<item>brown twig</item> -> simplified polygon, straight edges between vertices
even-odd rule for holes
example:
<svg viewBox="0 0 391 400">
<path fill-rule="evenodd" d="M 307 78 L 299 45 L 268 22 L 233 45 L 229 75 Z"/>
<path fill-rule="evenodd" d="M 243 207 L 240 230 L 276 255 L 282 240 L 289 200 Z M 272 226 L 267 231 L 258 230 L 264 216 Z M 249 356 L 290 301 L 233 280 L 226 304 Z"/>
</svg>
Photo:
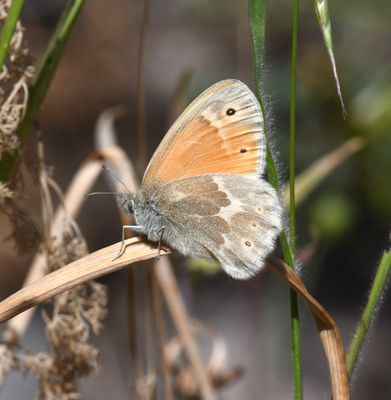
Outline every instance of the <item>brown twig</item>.
<svg viewBox="0 0 391 400">
<path fill-rule="evenodd" d="M 296 178 L 295 191 L 295 199 L 296 205 L 300 205 L 317 186 L 335 169 L 352 155 L 363 148 L 365 145 L 365 141 L 361 138 L 355 137 L 348 140 L 336 149 L 325 155 L 316 161 Z M 285 204 L 286 208 L 289 203 L 289 186 L 283 195 L 284 206 Z"/>
<path fill-rule="evenodd" d="M 118 243 L 100 250 L 70 264 L 45 276 L 23 288 L 0 303 L 0 323 L 5 321 L 26 310 L 53 297 L 62 292 L 87 281 L 118 270 L 136 262 L 157 257 L 157 248 L 136 238 L 125 240 L 126 250 L 122 256 L 113 261 L 119 250 L 122 243 Z M 314 316 L 322 343 L 325 350 L 329 366 L 333 392 L 333 399 L 338 400 L 349 400 L 349 383 L 344 350 L 342 340 L 336 323 L 322 306 L 311 296 L 298 276 L 281 260 L 273 255 L 269 259 L 274 271 L 278 272 L 303 298 L 306 302 Z M 176 293 L 177 289 L 175 281 L 171 279 L 169 274 L 163 272 L 169 268 L 162 257 L 157 272 L 163 271 L 162 279 L 165 283 L 165 288 L 170 288 L 164 292 L 173 316 L 180 319 L 184 314 L 183 304 L 177 301 Z M 186 331 L 187 323 L 177 320 L 178 329 L 190 355 L 196 359 L 200 355 L 192 345 L 193 336 Z M 211 393 L 207 392 L 208 381 L 202 381 L 204 386 L 200 386 L 203 398 L 208 399 L 216 398 Z M 198 370 L 193 362 L 194 372 L 198 378 L 205 372 L 202 368 Z M 168 249 L 162 248 L 162 254 L 170 253 Z"/>
<path fill-rule="evenodd" d="M 181 73 L 177 81 L 173 91 L 170 110 L 169 122 L 174 123 L 175 121 L 184 110 L 189 103 L 189 84 L 191 79 L 192 73 L 190 69 L 186 67 Z"/>
<path fill-rule="evenodd" d="M 128 160 L 121 148 L 113 147 L 96 152 L 89 157 L 81 166 L 74 176 L 72 181 L 65 196 L 64 204 L 56 211 L 53 221 L 51 232 L 53 236 L 57 235 L 61 229 L 63 218 L 75 218 L 85 200 L 85 196 L 90 190 L 102 170 L 102 163 L 108 160 L 116 166 L 122 166 L 123 173 L 122 177 L 127 179 L 127 182 L 136 182 L 131 164 L 126 168 L 123 167 L 128 161 Z M 34 309 L 30 309 L 8 321 L 7 326 L 2 336 L 2 340 L 7 343 L 15 344 L 20 340 L 27 328 L 31 320 L 34 313 Z M 44 267 L 46 263 L 46 259 L 45 255 L 41 253 L 37 253 L 26 276 L 23 286 L 27 286 L 31 283 L 41 278 L 44 274 Z"/>
<path fill-rule="evenodd" d="M 152 280 L 153 289 L 152 292 L 154 312 L 156 319 L 157 334 L 159 342 L 160 350 L 160 355 L 162 356 L 164 347 L 167 339 L 164 309 L 161 299 L 161 294 L 160 289 L 158 285 L 158 277 L 156 276 L 157 266 L 154 270 L 155 279 Z M 172 380 L 170 373 L 164 362 L 162 366 L 162 371 L 164 383 L 164 400 L 173 400 L 174 398 Z"/>
<path fill-rule="evenodd" d="M 74 286 L 107 273 L 117 270 L 131 263 L 151 258 L 156 257 L 156 249 L 138 239 L 130 239 L 125 242 L 128 246 L 127 250 L 119 259 L 112 261 L 119 251 L 120 242 L 85 257 L 65 267 L 46 276 L 42 277 L 42 267 L 45 261 L 42 255 L 37 256 L 26 280 L 26 287 L 0 303 L 0 323 Z M 349 386 L 342 342 L 337 325 L 324 308 L 312 298 L 298 276 L 293 273 L 281 260 L 271 256 L 271 263 L 274 269 L 287 280 L 292 287 L 301 294 L 309 306 L 315 318 L 319 332 L 328 360 L 332 383 L 334 399 L 345 400 L 349 398 Z M 171 269 L 167 264 L 167 260 L 162 259 L 156 271 L 161 286 L 175 323 L 184 343 L 194 374 L 199 382 L 203 398 L 208 399 L 215 398 L 209 381 L 193 336 L 190 331 L 190 326 L 182 300 Z M 128 178 L 120 177 L 127 182 L 132 181 L 133 189 L 137 187 L 130 163 L 121 149 L 114 147 L 94 153 L 82 167 L 74 179 L 65 201 L 69 214 L 74 216 L 84 200 L 82 193 L 87 193 L 101 169 L 100 165 L 104 160 L 109 161 L 127 174 Z M 3 338 L 15 343 L 22 335 L 32 315 L 33 311 L 29 310 L 10 321 Z M 53 230 L 66 215 L 63 209 L 56 213 L 53 225 Z M 163 249 L 163 253 L 168 252 L 167 248 Z M 124 168 L 127 162 L 129 167 Z"/>
<path fill-rule="evenodd" d="M 132 164 L 121 148 L 117 146 L 117 141 L 114 126 L 114 120 L 123 115 L 124 111 L 123 107 L 114 107 L 103 112 L 97 122 L 95 132 L 95 143 L 97 148 L 105 152 L 105 163 L 108 164 L 118 178 L 126 185 L 130 192 L 136 192 L 138 185 L 137 178 Z M 137 305 L 140 299 L 140 294 L 138 289 L 137 276 L 137 269 L 132 269 L 128 271 L 128 304 L 127 308 L 128 314 L 128 325 L 129 337 L 128 339 L 134 385 L 134 387 L 140 398 L 146 395 L 139 393 L 143 390 L 141 381 L 145 381 L 145 377 L 143 377 L 137 332 L 138 321 L 144 313 L 140 313 Z M 119 215 L 122 225 L 128 225 L 131 218 L 125 213 L 123 209 L 118 208 Z M 118 180 L 110 178 L 109 183 L 113 188 L 114 191 L 123 191 L 124 189 Z M 128 229 L 125 233 L 126 238 L 132 237 Z M 153 383 L 154 381 L 147 379 L 148 383 Z"/>
<path fill-rule="evenodd" d="M 155 275 L 168 304 L 170 312 L 179 333 L 184 343 L 185 350 L 201 393 L 203 399 L 213 399 L 216 397 L 205 367 L 203 363 L 196 341 L 191 331 L 191 326 L 181 294 L 168 259 L 162 259 L 159 266 L 155 265 Z M 105 159 L 110 165 L 119 177 L 127 186 L 131 192 L 137 192 L 139 187 L 131 161 L 127 158 L 124 152 L 118 146 L 107 149 L 100 150 L 105 152 Z M 116 142 L 112 128 L 112 123 L 116 115 L 113 112 L 105 114 L 106 122 L 100 126 L 104 126 L 104 132 L 102 128 L 99 133 L 100 141 L 107 142 L 106 136 L 111 135 L 111 143 L 115 144 Z M 133 361 L 136 362 L 136 371 L 138 377 L 140 374 L 140 368 L 137 355 L 137 350 L 133 337 L 130 342 L 131 352 Z M 138 287 L 134 285 L 134 276 L 130 275 L 131 286 L 130 291 L 134 294 Z M 128 216 L 120 210 L 121 221 L 126 225 L 128 222 Z M 134 295 L 129 300 L 129 305 L 134 312 L 136 311 L 134 305 Z M 170 380 L 165 377 L 166 391 L 170 392 Z M 170 307 L 168 300 L 173 304 L 179 304 L 178 307 Z M 134 318 L 134 314 L 129 316 L 129 321 L 132 322 Z M 134 323 L 130 327 L 130 331 L 134 330 Z M 118 185 L 115 190 L 123 190 Z M 165 267 L 161 268 L 161 262 Z"/>
<path fill-rule="evenodd" d="M 276 272 L 303 298 L 310 309 L 315 320 L 320 337 L 326 356 L 328 363 L 331 380 L 333 396 L 334 400 L 350 400 L 349 380 L 345 354 L 342 338 L 338 326 L 334 320 L 323 306 L 313 298 L 298 275 L 286 264 L 279 258 L 273 255 L 269 257 L 268 261 L 274 271 Z"/>
<path fill-rule="evenodd" d="M 193 373 L 199 383 L 199 388 L 203 399 L 211 400 L 216 398 L 215 394 L 211 387 L 209 379 L 202 359 L 191 331 L 191 326 L 187 317 L 186 309 L 181 296 L 171 267 L 164 257 L 160 262 L 156 269 L 156 273 L 169 309 L 173 318 L 186 350 L 187 355 L 192 366 Z"/>
<path fill-rule="evenodd" d="M 53 221 L 51 232 L 53 236 L 57 235 L 61 229 L 63 219 L 68 215 L 72 218 L 76 216 L 81 206 L 85 199 L 85 194 L 89 192 L 91 187 L 101 170 L 101 163 L 95 159 L 90 159 L 84 163 L 74 177 L 66 194 L 64 202 L 64 206 L 59 208 L 55 214 Z M 20 340 L 27 328 L 31 320 L 34 313 L 34 309 L 30 309 L 8 321 L 7 326 L 3 334 L 2 338 L 4 342 L 15 344 Z M 46 264 L 46 256 L 39 252 L 35 257 L 23 284 L 23 286 L 27 286 L 31 283 L 41 278 L 44 274 L 44 268 Z"/>
<path fill-rule="evenodd" d="M 145 51 L 147 27 L 149 15 L 149 0 L 144 0 L 139 45 L 138 52 L 137 75 L 137 114 L 138 136 L 139 163 L 141 168 L 145 168 L 147 160 L 147 144 L 146 129 L 145 106 L 145 81 L 144 77 Z"/>
<path fill-rule="evenodd" d="M 162 259 L 157 267 L 155 265 L 155 272 L 161 289 L 169 307 L 171 315 L 174 321 L 176 327 L 184 343 L 185 350 L 193 369 L 195 378 L 199 384 L 199 388 L 203 399 L 212 399 L 216 398 L 212 386 L 210 382 L 194 337 L 191 331 L 189 319 L 174 275 L 167 259 Z M 133 177 L 131 181 L 124 179 L 130 174 L 126 171 L 131 162 L 127 159 L 122 159 L 122 161 L 116 158 L 112 160 L 107 158 L 113 164 L 116 160 L 115 169 L 121 179 L 128 184 L 130 190 L 134 192 L 137 191 L 137 183 Z"/>
<path fill-rule="evenodd" d="M 137 238 L 132 238 L 125 241 L 126 250 L 122 256 L 114 260 L 118 253 L 121 247 L 121 242 L 112 245 L 97 251 L 67 265 L 62 268 L 42 277 L 36 281 L 23 288 L 0 303 L 0 323 L 5 321 L 36 305 L 41 303 L 75 286 L 101 276 L 115 271 L 140 261 L 156 257 L 157 253 L 156 247 Z M 162 254 L 166 254 L 170 251 L 166 249 L 162 249 Z"/>
</svg>

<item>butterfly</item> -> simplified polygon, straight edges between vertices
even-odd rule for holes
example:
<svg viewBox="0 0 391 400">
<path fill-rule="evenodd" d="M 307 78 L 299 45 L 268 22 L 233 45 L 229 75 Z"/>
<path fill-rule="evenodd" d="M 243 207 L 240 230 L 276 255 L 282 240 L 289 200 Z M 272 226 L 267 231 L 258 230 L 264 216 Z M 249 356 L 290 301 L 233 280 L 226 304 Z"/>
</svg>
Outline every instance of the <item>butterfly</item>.
<svg viewBox="0 0 391 400">
<path fill-rule="evenodd" d="M 143 234 L 151 241 L 165 244 L 187 256 L 210 258 L 218 261 L 227 274 L 236 279 L 248 279 L 263 267 L 266 256 L 273 250 L 276 237 L 282 228 L 282 206 L 276 190 L 262 177 L 265 171 L 266 145 L 261 109 L 255 96 L 245 84 L 237 80 L 225 80 L 215 84 L 205 91 L 191 103 L 168 131 L 152 157 L 146 170 L 138 193 L 119 193 L 118 199 L 120 207 L 128 213 L 133 213 L 136 225 L 124 225 L 123 231 L 128 227 L 138 234 Z"/>
</svg>

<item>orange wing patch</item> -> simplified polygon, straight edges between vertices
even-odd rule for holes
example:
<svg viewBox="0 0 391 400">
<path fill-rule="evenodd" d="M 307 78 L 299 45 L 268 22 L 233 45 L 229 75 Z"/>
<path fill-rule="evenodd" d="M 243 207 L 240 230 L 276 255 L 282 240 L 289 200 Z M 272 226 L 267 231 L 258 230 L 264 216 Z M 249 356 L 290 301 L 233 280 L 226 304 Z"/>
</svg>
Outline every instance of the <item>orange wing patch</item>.
<svg viewBox="0 0 391 400">
<path fill-rule="evenodd" d="M 263 171 L 265 143 L 262 127 L 262 117 L 258 102 L 250 90 L 242 83 L 238 81 L 224 81 L 213 86 L 205 92 L 190 105 L 180 117 L 167 134 L 152 159 L 144 177 L 143 184 L 144 190 L 163 185 L 173 181 L 201 175 L 220 174 L 254 175 Z M 218 90 L 212 90 L 216 85 Z"/>
</svg>

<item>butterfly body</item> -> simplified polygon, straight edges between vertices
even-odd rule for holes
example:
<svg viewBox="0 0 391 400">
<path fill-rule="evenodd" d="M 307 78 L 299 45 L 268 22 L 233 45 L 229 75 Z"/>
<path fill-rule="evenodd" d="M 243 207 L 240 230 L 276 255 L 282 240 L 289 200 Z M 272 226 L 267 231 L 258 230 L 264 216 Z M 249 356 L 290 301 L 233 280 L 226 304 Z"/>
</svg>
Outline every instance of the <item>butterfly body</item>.
<svg viewBox="0 0 391 400">
<path fill-rule="evenodd" d="M 203 93 L 185 110 L 166 135 L 149 163 L 143 179 L 140 192 L 134 196 L 122 194 L 119 198 L 120 204 L 125 210 L 133 212 L 138 226 L 134 229 L 137 233 L 146 235 L 149 240 L 163 243 L 185 255 L 211 258 L 219 261 L 226 272 L 236 279 L 248 279 L 261 268 L 268 253 L 273 249 L 276 236 L 281 229 L 282 208 L 277 194 L 273 187 L 261 177 L 265 167 L 265 153 L 266 145 L 263 130 L 262 114 L 257 100 L 247 86 L 237 80 L 228 80 L 217 83 Z"/>
</svg>

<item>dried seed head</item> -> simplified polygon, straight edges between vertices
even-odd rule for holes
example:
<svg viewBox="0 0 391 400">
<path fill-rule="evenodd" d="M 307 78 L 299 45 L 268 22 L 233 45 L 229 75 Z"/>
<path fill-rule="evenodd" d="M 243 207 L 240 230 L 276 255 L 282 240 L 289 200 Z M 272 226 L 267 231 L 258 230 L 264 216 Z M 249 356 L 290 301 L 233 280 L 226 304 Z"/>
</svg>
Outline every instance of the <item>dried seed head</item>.
<svg viewBox="0 0 391 400">
<path fill-rule="evenodd" d="M 28 86 L 35 72 L 24 37 L 24 29 L 19 21 L 10 43 L 7 58 L 0 73 L 0 159 L 1 159 L 4 152 L 13 152 L 19 147 L 20 143 L 16 134 L 16 130 L 24 116 L 26 110 L 28 99 Z M 1 29 L 8 14 L 11 0 L 0 0 L 0 29 Z"/>
<path fill-rule="evenodd" d="M 8 199 L 12 199 L 14 196 L 14 192 L 8 188 L 8 186 L 2 182 L 0 182 L 0 205 L 3 206 L 5 201 Z"/>
<path fill-rule="evenodd" d="M 37 225 L 28 212 L 22 207 L 16 199 L 12 198 L 7 203 L 7 211 L 3 209 L 9 218 L 12 228 L 12 233 L 5 240 L 13 240 L 15 243 L 16 249 L 18 253 L 22 254 L 36 250 L 42 239 L 40 231 Z"/>
<path fill-rule="evenodd" d="M 1 344 L 0 347 L 0 385 L 2 385 L 6 377 L 11 369 L 16 368 L 17 364 L 15 353 L 11 347 L 5 344 Z"/>
</svg>

